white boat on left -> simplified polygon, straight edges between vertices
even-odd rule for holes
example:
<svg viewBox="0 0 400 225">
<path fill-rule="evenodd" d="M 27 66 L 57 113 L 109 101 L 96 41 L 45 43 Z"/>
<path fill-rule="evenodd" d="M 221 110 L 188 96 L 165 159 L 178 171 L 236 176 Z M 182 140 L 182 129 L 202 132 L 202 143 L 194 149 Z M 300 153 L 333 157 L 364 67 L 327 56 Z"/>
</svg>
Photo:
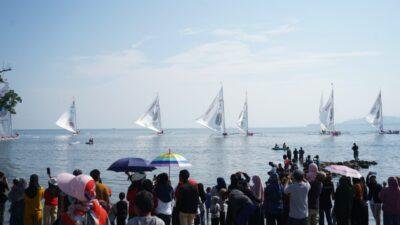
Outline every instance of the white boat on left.
<svg viewBox="0 0 400 225">
<path fill-rule="evenodd" d="M 0 108 L 0 141 L 9 141 L 19 139 L 19 135 L 18 133 L 13 131 L 12 120 L 12 115 L 8 110 L 4 108 Z M 9 84 L 5 79 L 4 81 L 0 83 L 0 97 L 1 99 L 4 95 L 10 91 Z M 0 69 L 0 74 L 3 72 L 9 71 L 12 69 Z"/>
<path fill-rule="evenodd" d="M 77 127 L 76 117 L 76 113 L 75 100 L 73 100 L 71 105 L 67 111 L 62 114 L 56 122 L 56 125 L 70 132 L 75 135 L 79 134 L 79 130 Z"/>
<path fill-rule="evenodd" d="M 158 94 L 146 111 L 135 123 L 140 126 L 151 130 L 156 132 L 159 136 L 160 135 L 164 133 L 161 125 L 161 115 L 159 101 L 159 97 Z"/>
</svg>

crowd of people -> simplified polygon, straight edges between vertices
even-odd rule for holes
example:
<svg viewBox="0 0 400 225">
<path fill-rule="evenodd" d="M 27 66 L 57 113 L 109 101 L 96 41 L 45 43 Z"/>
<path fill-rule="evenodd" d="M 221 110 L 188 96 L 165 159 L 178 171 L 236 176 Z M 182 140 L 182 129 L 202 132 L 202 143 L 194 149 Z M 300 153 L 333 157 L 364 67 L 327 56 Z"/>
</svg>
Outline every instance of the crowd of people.
<svg viewBox="0 0 400 225">
<path fill-rule="evenodd" d="M 218 177 L 214 186 L 205 188 L 203 184 L 192 178 L 188 170 L 181 170 L 179 174 L 179 182 L 174 189 L 166 172 L 160 174 L 149 180 L 144 172 L 126 173 L 131 183 L 126 193 L 118 193 L 119 201 L 113 204 L 110 200 L 111 190 L 102 180 L 100 170 L 94 169 L 87 175 L 76 169 L 72 174 L 63 173 L 49 179 L 46 190 L 39 185 L 39 178 L 36 174 L 31 175 L 28 183 L 22 178 L 14 179 L 10 188 L 5 175 L 0 172 L 0 225 L 4 222 L 5 201 L 10 201 L 10 225 L 107 225 L 111 224 L 122 225 L 206 225 L 301 225 L 305 224 L 365 225 L 369 224 L 369 210 L 372 214 L 376 225 L 380 225 L 383 211 L 383 225 L 400 225 L 400 177 L 389 177 L 387 183 L 379 184 L 376 178 L 377 174 L 370 172 L 366 178 L 356 179 L 342 176 L 335 186 L 331 174 L 320 170 L 318 157 L 312 160 L 310 155 L 304 162 L 295 152 L 293 156 L 284 154 L 284 166 L 270 162 L 270 168 L 265 174 L 267 181 L 263 185 L 260 176 L 255 175 L 251 177 L 245 172 L 238 172 L 231 174 L 229 186 L 222 177 Z"/>
</svg>

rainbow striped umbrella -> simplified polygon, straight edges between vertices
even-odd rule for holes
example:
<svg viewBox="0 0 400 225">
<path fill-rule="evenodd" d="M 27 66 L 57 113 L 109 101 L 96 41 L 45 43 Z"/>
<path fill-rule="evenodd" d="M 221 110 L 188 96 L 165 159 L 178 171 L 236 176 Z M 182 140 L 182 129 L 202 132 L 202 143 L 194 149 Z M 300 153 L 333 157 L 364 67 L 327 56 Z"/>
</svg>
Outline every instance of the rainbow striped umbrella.
<svg viewBox="0 0 400 225">
<path fill-rule="evenodd" d="M 151 166 L 158 167 L 169 167 L 169 175 L 171 166 L 176 167 L 189 167 L 192 165 L 187 161 L 188 160 L 181 155 L 176 153 L 174 153 L 169 150 L 167 153 L 164 153 L 156 157 L 150 164 Z"/>
</svg>

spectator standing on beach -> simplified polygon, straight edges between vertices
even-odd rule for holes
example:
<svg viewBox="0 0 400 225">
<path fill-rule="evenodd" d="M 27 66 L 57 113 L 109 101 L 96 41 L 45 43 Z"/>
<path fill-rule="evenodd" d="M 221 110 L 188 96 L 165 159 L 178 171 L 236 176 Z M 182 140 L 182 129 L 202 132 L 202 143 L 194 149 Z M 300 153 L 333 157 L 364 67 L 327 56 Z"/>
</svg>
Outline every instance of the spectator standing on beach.
<svg viewBox="0 0 400 225">
<path fill-rule="evenodd" d="M 225 225 L 225 219 L 226 215 L 225 208 L 225 196 L 224 196 L 227 191 L 227 186 L 225 181 L 224 178 L 220 177 L 218 177 L 217 180 L 217 185 L 212 188 L 211 192 L 211 196 L 218 196 L 218 202 L 220 206 L 220 217 L 219 215 L 220 221 L 220 225 Z"/>
<path fill-rule="evenodd" d="M 146 178 L 146 177 L 145 173 L 141 172 L 137 172 L 132 175 L 129 175 L 129 178 L 131 182 L 131 184 L 128 188 L 127 195 L 127 200 L 129 203 L 129 218 L 131 218 L 135 216 L 134 206 L 137 193 L 139 193 L 142 189 L 143 191 L 143 183 Z"/>
<path fill-rule="evenodd" d="M 211 225 L 219 225 L 220 223 L 220 216 L 221 208 L 219 202 L 219 197 L 217 196 L 212 196 L 211 199 L 210 211 L 211 215 Z"/>
<path fill-rule="evenodd" d="M 71 200 L 71 204 L 67 212 L 63 212 L 59 218 L 54 225 L 110 225 L 108 214 L 105 209 L 101 206 L 99 201 L 96 197 L 96 183 L 91 176 L 85 175 L 83 174 L 76 176 L 66 173 L 62 173 L 57 176 L 57 181 L 59 189 L 68 195 Z"/>
<path fill-rule="evenodd" d="M 124 192 L 120 192 L 119 195 L 119 200 L 115 205 L 115 217 L 117 221 L 117 225 L 124 225 L 126 224 L 126 220 L 128 216 L 128 204 L 125 199 L 125 194 Z"/>
<path fill-rule="evenodd" d="M 283 187 L 280 183 L 279 181 L 279 177 L 277 173 L 271 173 L 266 185 L 264 193 L 264 204 L 263 204 L 267 221 L 267 225 L 283 225 L 282 215 L 283 211 Z"/>
<path fill-rule="evenodd" d="M 180 225 L 194 225 L 194 220 L 196 216 L 199 203 L 199 196 L 197 184 L 193 179 L 189 179 L 190 175 L 189 171 L 185 170 L 181 170 L 179 174 L 179 183 L 177 187 L 175 196 L 176 200 L 176 206 L 179 213 L 179 217 Z"/>
<path fill-rule="evenodd" d="M 311 187 L 309 192 L 308 193 L 308 200 L 309 220 L 309 224 L 312 225 L 317 225 L 319 222 L 318 218 L 319 216 L 319 202 L 322 189 L 322 183 L 323 177 L 324 175 L 318 171 L 318 167 L 315 163 L 311 163 L 308 168 L 308 172 L 306 176 L 308 181 L 309 182 Z"/>
<path fill-rule="evenodd" d="M 386 225 L 398 225 L 400 220 L 400 192 L 398 180 L 394 177 L 389 177 L 388 180 L 388 187 L 383 188 L 379 195 L 379 199 L 380 198 L 382 202 L 383 216 L 383 224 Z"/>
<path fill-rule="evenodd" d="M 168 175 L 165 173 L 160 173 L 156 178 L 156 183 L 153 191 L 156 204 L 155 207 L 155 214 L 164 221 L 165 225 L 170 225 L 171 223 L 172 209 L 172 204 L 174 196 L 174 191 L 171 185 L 170 184 Z"/>
<path fill-rule="evenodd" d="M 299 159 L 302 163 L 304 160 L 304 156 L 305 152 L 302 147 L 300 147 L 299 152 Z"/>
<path fill-rule="evenodd" d="M 196 224 L 205 225 L 206 221 L 205 220 L 205 209 L 206 193 L 204 189 L 204 185 L 202 183 L 198 183 L 199 202 L 198 211 L 199 212 L 196 217 L 196 221 L 195 222 Z"/>
<path fill-rule="evenodd" d="M 381 223 L 381 216 L 382 202 L 379 198 L 379 194 L 382 189 L 382 185 L 377 182 L 376 178 L 376 174 L 374 173 L 369 172 L 366 178 L 366 183 L 368 187 L 368 198 L 370 206 L 371 211 L 376 223 L 376 225 L 380 225 Z"/>
<path fill-rule="evenodd" d="M 136 197 L 136 202 L 134 206 L 135 213 L 137 216 L 133 218 L 132 218 L 128 221 L 127 225 L 165 225 L 165 223 L 160 218 L 151 215 L 152 210 L 154 206 L 153 201 L 153 197 L 151 193 L 147 191 L 143 190 L 138 193 Z"/>
<path fill-rule="evenodd" d="M 110 206 L 110 202 L 109 197 L 110 193 L 108 187 L 104 184 L 101 182 L 100 171 L 96 169 L 95 169 L 90 172 L 90 175 L 96 183 L 96 194 L 97 198 L 102 205 L 102 202 L 104 202 L 107 207 L 106 208 L 107 211 L 109 206 Z"/>
<path fill-rule="evenodd" d="M 38 175 L 34 174 L 30 176 L 30 179 L 28 187 L 25 191 L 24 204 L 24 225 L 41 225 L 42 223 L 43 209 L 42 204 L 41 202 L 44 196 L 44 190 L 39 184 L 39 179 Z"/>
<path fill-rule="evenodd" d="M 206 220 L 208 224 L 209 218 L 209 216 L 211 204 L 211 187 L 207 187 L 206 190 L 206 200 L 204 204 L 205 204 L 206 212 L 205 211 L 206 216 Z"/>
<path fill-rule="evenodd" d="M 24 205 L 24 194 L 26 186 L 26 182 L 24 179 L 20 178 L 21 179 L 14 179 L 13 181 L 13 185 L 9 193 L 8 194 L 8 199 L 11 203 L 9 211 L 10 213 L 10 225 L 23 225 Z"/>
<path fill-rule="evenodd" d="M 264 196 L 264 189 L 262 184 L 261 179 L 258 175 L 254 175 L 252 178 L 253 185 L 250 188 L 253 193 L 257 199 L 258 199 L 262 202 L 263 202 Z"/>
<path fill-rule="evenodd" d="M 292 152 L 290 148 L 288 148 L 286 152 L 286 154 L 289 160 L 292 160 Z"/>
<path fill-rule="evenodd" d="M 362 182 L 358 179 L 354 179 L 353 182 L 354 195 L 353 200 L 353 205 L 351 213 L 351 224 L 354 225 L 368 225 L 369 220 L 368 215 L 368 205 L 365 198 L 364 193 L 364 188 Z"/>
<path fill-rule="evenodd" d="M 359 159 L 359 148 L 357 144 L 355 143 L 354 142 L 352 147 L 354 159 L 356 161 L 360 160 Z"/>
<path fill-rule="evenodd" d="M 240 218 L 239 216 L 242 211 L 242 210 L 246 209 L 246 211 L 250 205 L 250 207 L 252 206 L 252 202 L 250 198 L 241 191 L 239 190 L 239 186 L 237 185 L 232 185 L 232 183 L 231 182 L 230 188 L 227 213 L 226 222 L 227 225 L 246 224 L 249 218 L 247 217 Z M 238 223 L 238 219 L 242 219 L 242 223 Z"/>
<path fill-rule="evenodd" d="M 290 204 L 289 217 L 286 225 L 307 225 L 308 217 L 308 193 L 311 187 L 307 180 L 304 179 L 304 174 L 301 170 L 297 170 L 293 172 L 294 183 L 290 184 L 285 183 L 284 194 L 290 194 Z"/>
<path fill-rule="evenodd" d="M 58 197 L 59 193 L 57 185 L 57 180 L 54 178 L 50 178 L 50 179 L 48 183 L 48 187 L 44 192 L 44 200 L 45 198 L 44 207 L 43 225 L 51 225 L 54 223 L 57 218 L 58 201 Z"/>
<path fill-rule="evenodd" d="M 341 177 L 339 180 L 339 184 L 336 190 L 334 197 L 335 201 L 334 206 L 334 211 L 336 219 L 337 225 L 349 225 L 350 223 L 351 214 L 353 203 L 353 189 L 350 183 L 350 179 L 346 177 Z"/>
<path fill-rule="evenodd" d="M 7 180 L 7 179 L 4 173 L 0 171 L 0 225 L 3 225 L 4 219 L 5 204 L 7 200 L 7 197 L 6 192 L 9 191 L 9 186 Z"/>
<path fill-rule="evenodd" d="M 331 209 L 332 209 L 332 198 L 334 195 L 334 185 L 330 174 L 327 174 L 322 183 L 323 183 L 322 189 L 319 202 L 319 225 L 324 225 L 324 217 L 326 217 L 327 224 L 329 225 L 333 225 Z"/>
<path fill-rule="evenodd" d="M 293 162 L 297 162 L 299 158 L 298 156 L 299 154 L 299 152 L 296 147 L 293 152 Z"/>
</svg>

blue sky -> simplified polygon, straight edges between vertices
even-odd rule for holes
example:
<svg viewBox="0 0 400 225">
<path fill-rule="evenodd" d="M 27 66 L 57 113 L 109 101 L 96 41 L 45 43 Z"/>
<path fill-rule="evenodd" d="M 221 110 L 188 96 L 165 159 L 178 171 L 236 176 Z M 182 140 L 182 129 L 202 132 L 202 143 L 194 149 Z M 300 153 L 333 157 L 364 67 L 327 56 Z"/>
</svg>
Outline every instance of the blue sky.
<svg viewBox="0 0 400 225">
<path fill-rule="evenodd" d="M 18 128 L 55 128 L 54 122 L 70 103 L 73 96 L 77 99 L 78 124 L 83 128 L 135 128 L 133 121 L 142 114 L 158 91 L 160 98 L 164 127 L 198 127 L 193 121 L 203 113 L 218 90 L 220 81 L 224 84 L 227 126 L 232 128 L 241 109 L 245 91 L 249 94 L 250 126 L 300 126 L 318 121 L 317 112 L 321 91 L 328 95 L 331 81 L 335 84 L 337 121 L 363 117 L 367 112 L 381 87 L 383 96 L 385 115 L 399 115 L 398 92 L 400 70 L 398 64 L 400 60 L 400 1 L 164 1 L 1 1 L 0 6 L 0 61 L 13 66 L 14 71 L 6 74 L 13 88 L 20 93 L 24 101 L 18 106 L 14 124 Z"/>
</svg>

